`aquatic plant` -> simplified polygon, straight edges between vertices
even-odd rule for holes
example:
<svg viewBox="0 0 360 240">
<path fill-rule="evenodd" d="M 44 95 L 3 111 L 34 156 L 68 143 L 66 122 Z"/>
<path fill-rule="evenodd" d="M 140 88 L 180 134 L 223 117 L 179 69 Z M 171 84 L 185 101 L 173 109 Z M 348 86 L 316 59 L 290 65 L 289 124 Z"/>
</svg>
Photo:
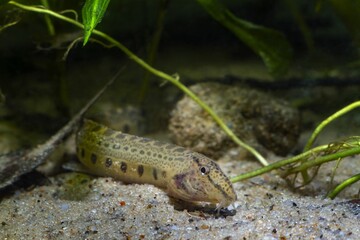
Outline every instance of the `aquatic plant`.
<svg viewBox="0 0 360 240">
<path fill-rule="evenodd" d="M 260 26 L 237 17 L 218 0 L 196 0 L 200 5 L 215 19 L 230 31 L 238 38 L 249 47 L 258 55 L 262 58 L 270 73 L 274 76 L 282 76 L 287 70 L 291 61 L 292 55 L 292 48 L 286 39 L 285 35 L 275 30 L 261 26 Z M 84 39 L 83 44 L 85 45 L 89 39 L 92 32 L 101 20 L 107 9 L 110 0 L 86 0 L 82 10 L 84 29 Z M 167 5 L 167 1 L 163 1 L 163 5 Z"/>
<path fill-rule="evenodd" d="M 311 148 L 315 140 L 322 130 L 331 122 L 345 114 L 355 109 L 360 107 L 360 101 L 352 103 L 331 115 L 319 124 L 309 139 L 302 153 L 286 159 L 275 162 L 265 167 L 243 174 L 241 174 L 231 179 L 232 182 L 236 182 L 254 177 L 271 171 L 276 170 L 279 175 L 286 179 L 291 186 L 297 188 L 309 184 L 315 177 L 321 165 L 331 161 L 338 161 L 338 165 L 344 158 L 360 154 L 360 136 L 350 136 L 344 140 L 332 142 L 332 143 Z M 360 173 L 345 180 L 330 191 L 327 196 L 333 198 L 345 188 L 360 180 Z M 296 181 L 299 174 L 302 175 L 302 184 L 296 187 Z M 333 172 L 332 179 L 336 171 L 337 165 Z M 312 176 L 308 175 L 310 170 L 312 172 Z"/>
<path fill-rule="evenodd" d="M 330 122 L 345 113 L 360 106 L 359 102 L 354 103 L 336 113 L 323 122 L 315 131 L 302 153 L 293 157 L 273 163 L 269 165 L 262 155 L 239 139 L 215 112 L 191 91 L 180 81 L 179 76 L 172 76 L 155 68 L 136 55 L 126 47 L 118 41 L 105 33 L 94 28 L 100 21 L 108 5 L 109 1 L 87 0 L 83 10 L 85 20 L 81 23 L 77 18 L 77 13 L 74 11 L 66 11 L 74 13 L 75 19 L 65 16 L 64 12 L 58 13 L 45 7 L 47 2 L 43 0 L 43 6 L 32 6 L 19 3 L 15 1 L 8 1 L 9 4 L 28 11 L 44 14 L 47 25 L 51 34 L 52 24 L 50 16 L 71 24 L 85 30 L 85 37 L 80 37 L 76 39 L 69 45 L 68 50 L 64 56 L 65 58 L 76 42 L 83 40 L 85 45 L 92 35 L 98 37 L 102 40 L 94 40 L 106 47 L 114 47 L 119 49 L 139 65 L 152 74 L 173 84 L 196 102 L 207 112 L 208 112 L 219 125 L 229 136 L 236 143 L 251 152 L 265 167 L 233 178 L 232 181 L 235 182 L 253 177 L 270 171 L 277 170 L 280 175 L 288 179 L 291 184 L 295 185 L 295 180 L 300 173 L 305 181 L 300 185 L 308 184 L 316 175 L 317 171 L 322 164 L 331 161 L 337 161 L 340 159 L 360 153 L 360 137 L 354 136 L 344 140 L 317 147 L 311 148 L 314 140 L 321 130 Z M 282 72 L 286 69 L 286 65 L 278 64 L 274 64 L 273 60 L 288 60 L 291 51 L 286 45 L 286 51 L 272 52 L 274 51 L 267 52 L 271 42 L 278 40 L 284 44 L 284 39 L 283 35 L 272 30 L 257 26 L 234 16 L 230 11 L 217 1 L 213 0 L 198 0 L 199 3 L 218 21 L 230 30 L 239 38 L 246 42 L 250 47 L 262 57 L 268 67 L 275 75 Z M 331 191 L 328 196 L 333 198 L 345 187 L 359 180 L 360 176 L 356 174 L 342 183 Z M 271 41 L 258 41 L 265 34 L 275 36 Z M 0 27 L 0 31 L 17 23 L 16 19 Z M 312 170 L 312 176 L 309 175 L 309 170 Z"/>
</svg>

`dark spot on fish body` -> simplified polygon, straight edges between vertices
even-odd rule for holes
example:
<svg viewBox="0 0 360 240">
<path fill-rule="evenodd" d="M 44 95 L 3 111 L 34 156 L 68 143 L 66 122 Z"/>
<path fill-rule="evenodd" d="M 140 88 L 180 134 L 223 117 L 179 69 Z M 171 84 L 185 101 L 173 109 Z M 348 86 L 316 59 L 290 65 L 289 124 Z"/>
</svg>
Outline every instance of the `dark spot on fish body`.
<svg viewBox="0 0 360 240">
<path fill-rule="evenodd" d="M 156 180 L 158 179 L 157 173 L 157 169 L 155 168 L 154 167 L 152 173 L 155 181 Z"/>
<path fill-rule="evenodd" d="M 149 150 L 147 153 L 148 156 L 151 156 L 151 152 Z"/>
<path fill-rule="evenodd" d="M 97 159 L 97 155 L 93 153 L 92 152 L 90 159 L 93 164 L 96 164 Z"/>
<path fill-rule="evenodd" d="M 127 164 L 125 162 L 121 162 L 121 164 L 120 168 L 123 173 L 126 173 L 127 169 Z"/>
<path fill-rule="evenodd" d="M 137 152 L 137 149 L 136 148 L 132 148 L 131 151 L 132 152 Z"/>
<path fill-rule="evenodd" d="M 109 143 L 105 142 L 104 145 L 107 149 L 109 147 Z"/>
<path fill-rule="evenodd" d="M 140 178 L 143 174 L 144 172 L 144 166 L 143 165 L 139 165 L 137 169 L 137 171 Z"/>
<path fill-rule="evenodd" d="M 181 147 L 178 147 L 172 151 L 176 152 L 180 152 L 179 153 L 185 152 L 186 149 Z"/>
<path fill-rule="evenodd" d="M 199 158 L 193 155 L 191 155 L 192 158 L 198 165 L 200 161 Z"/>
<path fill-rule="evenodd" d="M 214 174 L 219 175 L 220 175 L 220 171 L 218 169 L 214 169 L 213 173 L 214 171 Z"/>
<path fill-rule="evenodd" d="M 142 150 L 141 149 L 139 153 L 142 155 L 146 153 Z"/>
<path fill-rule="evenodd" d="M 105 163 L 105 167 L 109 168 L 112 164 L 112 159 L 108 158 L 106 158 Z"/>
<path fill-rule="evenodd" d="M 124 149 L 126 151 L 128 151 L 129 147 L 127 146 L 125 146 Z"/>
<path fill-rule="evenodd" d="M 163 178 L 166 178 L 167 174 L 166 171 L 162 171 L 162 172 L 161 174 Z"/>
<path fill-rule="evenodd" d="M 158 158 L 162 159 L 162 155 L 160 154 L 158 154 Z"/>
</svg>

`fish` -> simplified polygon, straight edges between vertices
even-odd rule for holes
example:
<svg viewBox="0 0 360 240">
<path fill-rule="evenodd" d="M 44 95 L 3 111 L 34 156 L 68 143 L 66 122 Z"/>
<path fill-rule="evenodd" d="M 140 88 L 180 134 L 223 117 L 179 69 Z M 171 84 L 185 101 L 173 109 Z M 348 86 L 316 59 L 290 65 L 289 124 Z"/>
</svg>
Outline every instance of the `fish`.
<svg viewBox="0 0 360 240">
<path fill-rule="evenodd" d="M 112 129 L 99 123 L 88 119 L 84 119 L 83 124 L 76 136 L 76 150 L 77 156 L 81 163 L 93 173 L 100 176 L 108 176 L 126 183 L 152 184 L 165 190 L 169 196 L 189 202 L 203 202 L 216 205 L 216 209 L 224 208 L 235 202 L 237 198 L 233 185 L 215 161 L 201 154 L 176 145 L 146 138 L 123 133 Z"/>
</svg>

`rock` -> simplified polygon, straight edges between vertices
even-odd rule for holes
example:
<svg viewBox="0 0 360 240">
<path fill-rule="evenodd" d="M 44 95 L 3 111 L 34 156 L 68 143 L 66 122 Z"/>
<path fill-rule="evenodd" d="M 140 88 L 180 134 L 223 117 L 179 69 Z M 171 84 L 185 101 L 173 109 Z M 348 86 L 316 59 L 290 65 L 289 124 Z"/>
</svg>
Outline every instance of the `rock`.
<svg viewBox="0 0 360 240">
<path fill-rule="evenodd" d="M 286 101 L 276 98 L 260 91 L 249 88 L 245 86 L 232 86 L 212 82 L 193 85 L 190 89 L 195 93 L 216 112 L 233 132 L 241 139 L 261 152 L 265 152 L 265 149 L 273 152 L 278 155 L 286 155 L 295 145 L 299 136 L 300 130 L 300 116 L 298 111 L 290 106 Z M 190 148 L 214 158 L 222 156 L 228 151 L 236 146 L 211 117 L 208 113 L 207 113 L 191 99 L 187 95 L 177 103 L 172 113 L 169 126 L 174 142 L 179 145 Z"/>
<path fill-rule="evenodd" d="M 110 102 L 101 102 L 96 105 L 89 113 L 90 118 L 116 130 L 135 135 L 140 135 L 144 134 L 145 130 L 145 126 L 144 122 L 145 122 L 143 115 L 140 109 L 131 105 L 126 105 L 122 107 Z"/>
</svg>

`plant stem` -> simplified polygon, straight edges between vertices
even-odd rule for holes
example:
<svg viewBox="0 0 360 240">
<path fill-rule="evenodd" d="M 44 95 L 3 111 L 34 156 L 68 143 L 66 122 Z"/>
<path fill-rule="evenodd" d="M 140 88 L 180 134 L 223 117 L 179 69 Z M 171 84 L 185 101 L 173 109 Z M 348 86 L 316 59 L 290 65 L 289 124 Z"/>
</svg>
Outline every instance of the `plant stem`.
<svg viewBox="0 0 360 240">
<path fill-rule="evenodd" d="M 147 63 L 152 66 L 154 65 L 158 50 L 158 48 L 163 30 L 165 17 L 169 3 L 170 0 L 160 0 L 158 13 L 157 15 L 155 31 L 149 44 L 148 49 Z M 139 91 L 139 101 L 141 104 L 144 100 L 148 89 L 149 83 L 150 75 L 149 71 L 145 71 L 144 74 L 142 84 Z"/>
<path fill-rule="evenodd" d="M 354 109 L 360 106 L 360 101 L 357 101 L 349 105 L 336 112 L 320 123 L 316 128 L 312 134 L 304 148 L 303 152 L 304 152 L 310 149 L 317 137 L 324 128 L 331 122 L 337 118 Z M 309 179 L 309 175 L 306 170 L 305 170 L 301 172 L 301 174 L 305 182 L 307 182 Z"/>
<path fill-rule="evenodd" d="M 235 177 L 231 178 L 231 180 L 233 183 L 254 177 L 280 168 L 290 164 L 298 162 L 302 162 L 307 159 L 312 155 L 316 155 L 330 146 L 327 145 L 322 145 L 302 153 L 293 157 L 275 162 L 269 165 L 253 171 L 247 173 L 241 174 Z M 360 147 L 355 147 L 339 152 L 331 154 L 316 158 L 315 160 L 306 162 L 297 167 L 288 170 L 281 176 L 285 177 L 292 174 L 306 170 L 311 167 L 315 166 L 320 165 L 326 162 L 337 160 L 340 158 L 342 158 L 353 155 L 360 154 Z"/>
<path fill-rule="evenodd" d="M 322 121 L 320 125 L 317 126 L 307 143 L 305 147 L 304 146 L 304 151 L 306 151 L 310 149 L 317 137 L 324 127 L 337 118 L 354 109 L 358 107 L 360 107 L 360 101 L 357 101 L 349 105 L 336 112 L 323 121 Z"/>
<path fill-rule="evenodd" d="M 328 148 L 328 145 L 322 145 L 300 154 L 293 157 L 275 162 L 269 165 L 253 171 L 247 173 L 241 174 L 235 177 L 231 178 L 232 183 L 236 182 L 251 178 L 273 170 L 279 169 L 279 168 L 296 162 L 303 161 L 303 159 L 309 158 L 309 156 L 317 153 L 322 151 L 327 148 Z"/>
<path fill-rule="evenodd" d="M 47 15 L 44 16 L 44 17 L 49 33 L 50 36 L 54 36 L 55 34 L 55 29 L 53 24 L 49 16 Z M 41 0 L 41 2 L 45 8 L 49 9 L 50 8 L 49 5 L 48 0 Z"/>
<path fill-rule="evenodd" d="M 360 181 L 360 173 L 359 173 L 347 179 L 341 183 L 334 189 L 329 193 L 327 195 L 328 198 L 333 199 L 337 196 L 339 192 L 340 192 L 345 188 L 349 186 L 358 181 Z"/>
<path fill-rule="evenodd" d="M 292 169 L 288 171 L 286 175 L 289 175 L 294 173 L 299 172 L 306 170 L 311 167 L 323 164 L 323 163 L 335 160 L 349 156 L 353 155 L 360 154 L 360 147 L 355 147 L 343 151 L 332 154 L 327 155 L 314 159 L 316 160 L 306 162 L 295 168 L 292 168 Z"/>
<path fill-rule="evenodd" d="M 177 79 L 165 73 L 154 68 L 138 57 L 118 41 L 106 34 L 98 30 L 94 29 L 92 34 L 102 37 L 125 53 L 127 56 L 148 71 L 157 76 L 170 82 L 181 90 L 203 108 L 217 123 L 232 140 L 240 146 L 244 148 L 253 154 L 259 161 L 263 165 L 267 167 L 268 163 L 265 159 L 260 153 L 250 146 L 241 141 L 222 120 L 209 106 L 202 101 L 190 90 Z M 9 1 L 8 3 L 18 7 L 29 11 L 41 13 L 50 15 L 54 17 L 70 23 L 80 28 L 84 28 L 83 24 L 65 16 L 52 11 L 47 9 L 42 8 L 35 6 L 24 5 L 14 1 Z"/>
</svg>

